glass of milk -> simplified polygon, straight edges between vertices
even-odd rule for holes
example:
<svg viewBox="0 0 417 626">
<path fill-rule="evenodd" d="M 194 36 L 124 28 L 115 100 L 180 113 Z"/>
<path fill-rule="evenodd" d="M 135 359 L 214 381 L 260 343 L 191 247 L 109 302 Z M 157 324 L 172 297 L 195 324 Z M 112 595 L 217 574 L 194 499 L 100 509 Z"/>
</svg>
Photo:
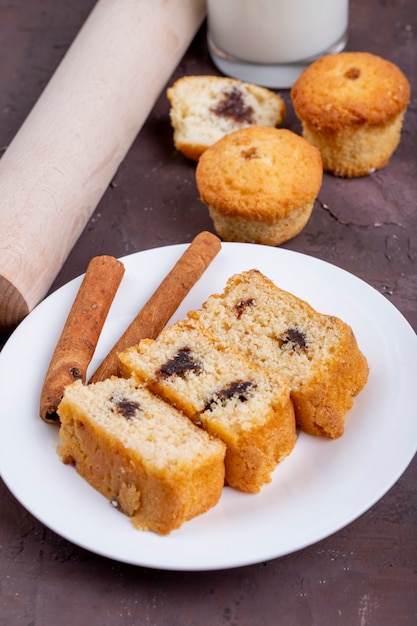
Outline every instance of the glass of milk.
<svg viewBox="0 0 417 626">
<path fill-rule="evenodd" d="M 309 63 L 325 54 L 339 52 L 344 49 L 347 41 L 349 0 L 207 0 L 208 40 L 209 52 L 214 63 L 222 73 L 235 78 L 273 88 L 289 88 Z"/>
</svg>

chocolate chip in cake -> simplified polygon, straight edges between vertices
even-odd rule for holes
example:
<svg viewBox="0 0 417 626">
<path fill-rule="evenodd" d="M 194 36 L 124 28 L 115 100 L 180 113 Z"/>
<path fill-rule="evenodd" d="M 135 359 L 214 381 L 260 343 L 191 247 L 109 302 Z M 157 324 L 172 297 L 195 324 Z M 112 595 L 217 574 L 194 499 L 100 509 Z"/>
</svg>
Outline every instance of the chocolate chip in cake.
<svg viewBox="0 0 417 626">
<path fill-rule="evenodd" d="M 184 347 L 178 351 L 174 358 L 170 360 L 161 366 L 157 374 L 164 379 L 174 375 L 181 376 L 190 371 L 198 374 L 202 371 L 203 367 L 201 362 L 193 356 L 191 349 L 188 347 Z"/>
<path fill-rule="evenodd" d="M 251 391 L 256 388 L 256 384 L 252 381 L 244 381 L 238 380 L 232 382 L 226 387 L 215 393 L 212 398 L 209 399 L 206 404 L 203 411 L 211 411 L 218 404 L 224 407 L 229 399 L 236 398 L 241 402 L 247 401 Z"/>
<path fill-rule="evenodd" d="M 254 117 L 254 111 L 252 107 L 245 104 L 242 93 L 235 87 L 224 93 L 222 100 L 214 107 L 210 110 L 215 114 L 221 117 L 231 118 L 238 122 L 245 122 L 252 125 L 255 122 Z"/>
<path fill-rule="evenodd" d="M 247 308 L 253 306 L 254 304 L 254 299 L 251 298 L 246 300 L 242 300 L 238 301 L 234 307 L 236 314 L 237 319 L 239 319 Z"/>
<path fill-rule="evenodd" d="M 137 416 L 138 410 L 139 412 L 141 408 L 138 402 L 126 400 L 121 400 L 116 403 L 116 408 L 117 412 L 121 414 L 125 418 L 129 420 Z"/>
<path fill-rule="evenodd" d="M 279 340 L 280 348 L 284 350 L 297 352 L 306 351 L 308 347 L 307 343 L 307 339 L 304 333 L 299 330 L 295 328 L 288 328 L 286 332 L 281 336 Z"/>
</svg>

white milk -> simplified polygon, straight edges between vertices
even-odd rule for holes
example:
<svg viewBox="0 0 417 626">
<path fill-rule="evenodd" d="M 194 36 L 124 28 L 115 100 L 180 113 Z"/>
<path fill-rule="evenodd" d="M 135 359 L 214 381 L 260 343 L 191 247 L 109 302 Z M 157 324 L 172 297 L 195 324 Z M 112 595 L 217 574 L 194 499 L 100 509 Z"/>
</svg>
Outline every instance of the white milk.
<svg viewBox="0 0 417 626">
<path fill-rule="evenodd" d="M 228 70 L 231 63 L 245 63 L 265 65 L 301 64 L 328 52 L 340 51 L 345 46 L 348 21 L 348 0 L 207 0 L 209 42 L 211 54 L 226 60 Z"/>
</svg>

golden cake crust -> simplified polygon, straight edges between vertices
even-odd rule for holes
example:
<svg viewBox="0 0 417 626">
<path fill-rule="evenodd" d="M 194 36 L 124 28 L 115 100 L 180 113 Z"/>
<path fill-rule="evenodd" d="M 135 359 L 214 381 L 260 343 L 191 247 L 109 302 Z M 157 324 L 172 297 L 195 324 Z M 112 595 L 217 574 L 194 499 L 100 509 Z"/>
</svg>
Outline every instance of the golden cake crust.
<svg viewBox="0 0 417 626">
<path fill-rule="evenodd" d="M 291 89 L 291 96 L 296 113 L 299 118 L 317 129 L 329 131 L 335 131 L 348 126 L 354 126 L 366 123 L 372 125 L 385 125 L 394 119 L 399 113 L 403 113 L 410 99 L 410 86 L 406 77 L 396 65 L 378 56 L 363 52 L 344 52 L 333 55 L 327 55 L 317 60 L 302 73 Z"/>
<path fill-rule="evenodd" d="M 260 126 L 242 129 L 227 135 L 210 147 L 200 158 L 196 171 L 196 181 L 202 203 L 207 205 L 218 234 L 226 240 L 247 241 L 271 245 L 277 245 L 294 236 L 303 228 L 311 213 L 315 199 L 321 186 L 323 173 L 321 157 L 318 149 L 301 137 L 288 130 Z"/>
</svg>

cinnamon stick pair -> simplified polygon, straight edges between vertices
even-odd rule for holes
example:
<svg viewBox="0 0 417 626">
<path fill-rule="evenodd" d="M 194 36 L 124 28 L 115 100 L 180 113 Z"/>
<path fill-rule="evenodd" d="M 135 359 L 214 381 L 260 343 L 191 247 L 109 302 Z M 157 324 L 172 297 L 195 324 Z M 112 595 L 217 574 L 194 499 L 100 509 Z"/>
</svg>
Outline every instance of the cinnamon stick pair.
<svg viewBox="0 0 417 626">
<path fill-rule="evenodd" d="M 175 312 L 184 298 L 206 269 L 210 263 L 220 250 L 221 246 L 220 238 L 208 232 L 204 231 L 195 237 L 189 246 L 117 342 L 92 377 L 89 382 L 97 382 L 113 375 L 120 375 L 120 363 L 117 354 L 145 338 L 155 339 Z"/>
<path fill-rule="evenodd" d="M 40 401 L 40 416 L 44 421 L 55 423 L 59 421 L 57 410 L 66 386 L 80 378 L 85 384 L 87 369 L 95 350 L 105 320 L 124 273 L 124 265 L 112 257 L 103 256 L 93 258 L 89 265 L 53 354 L 43 385 Z M 200 277 L 221 248 L 220 238 L 208 232 L 203 232 L 197 235 L 169 273 L 114 346 L 92 377 L 89 382 L 96 382 L 114 375 L 120 375 L 118 354 L 124 349 L 137 343 L 144 338 L 156 338 L 192 287 Z"/>
</svg>

